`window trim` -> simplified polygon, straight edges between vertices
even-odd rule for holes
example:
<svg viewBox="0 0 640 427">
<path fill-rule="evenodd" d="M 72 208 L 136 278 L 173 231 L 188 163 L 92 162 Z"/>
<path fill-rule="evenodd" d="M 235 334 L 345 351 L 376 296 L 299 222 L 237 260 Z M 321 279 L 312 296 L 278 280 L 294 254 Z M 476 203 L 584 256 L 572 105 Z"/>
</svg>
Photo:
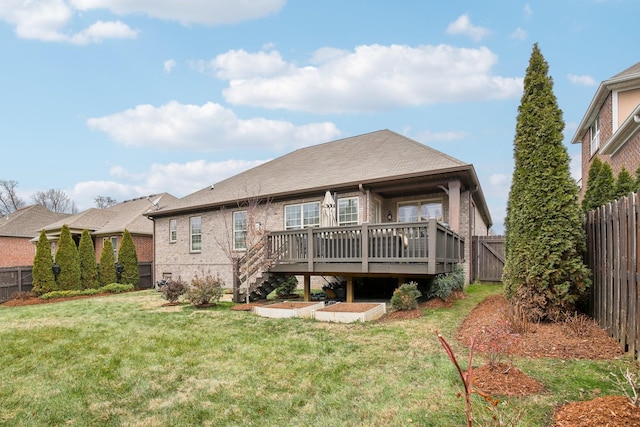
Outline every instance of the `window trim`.
<svg viewBox="0 0 640 427">
<path fill-rule="evenodd" d="M 177 219 L 170 219 L 169 222 L 169 243 L 173 243 L 177 242 Z"/>
<path fill-rule="evenodd" d="M 246 244 L 247 222 L 247 213 L 246 209 L 241 211 L 237 211 L 233 212 L 232 217 L 232 236 L 233 250 L 238 251 L 246 251 Z M 236 222 L 236 215 L 244 214 L 244 229 L 236 229 L 236 224 L 240 224 Z M 241 240 L 245 243 L 241 246 L 237 244 L 241 241 L 235 237 L 239 233 L 243 235 Z"/>
<path fill-rule="evenodd" d="M 313 202 L 307 202 L 291 204 L 284 206 L 284 230 L 294 230 L 319 227 L 320 225 L 321 209 L 321 205 L 320 201 L 315 201 Z M 300 226 L 294 226 L 292 227 L 287 225 L 287 209 L 296 207 L 300 209 Z M 305 211 L 304 207 L 312 205 L 316 205 L 318 214 L 317 219 L 317 223 L 305 223 Z"/>
<path fill-rule="evenodd" d="M 338 226 L 344 226 L 357 225 L 360 223 L 359 208 L 359 198 L 360 197 L 356 196 L 351 197 L 339 198 L 337 202 L 337 220 Z M 348 202 L 352 200 L 356 201 L 355 207 L 356 209 L 355 213 L 356 217 L 355 221 L 341 221 L 340 206 L 341 202 Z"/>
<path fill-rule="evenodd" d="M 202 250 L 202 216 L 194 216 L 189 218 L 189 249 L 190 253 L 200 253 Z M 194 233 L 194 223 L 195 219 L 199 221 L 199 229 L 195 229 L 199 232 Z M 199 241 L 197 243 L 199 243 L 199 247 L 194 249 L 194 243 L 196 243 L 194 239 L 195 235 L 199 237 Z"/>
<path fill-rule="evenodd" d="M 590 155 L 592 156 L 599 150 L 600 146 L 600 136 L 601 130 L 598 116 L 595 119 L 589 127 L 590 149 Z"/>
</svg>

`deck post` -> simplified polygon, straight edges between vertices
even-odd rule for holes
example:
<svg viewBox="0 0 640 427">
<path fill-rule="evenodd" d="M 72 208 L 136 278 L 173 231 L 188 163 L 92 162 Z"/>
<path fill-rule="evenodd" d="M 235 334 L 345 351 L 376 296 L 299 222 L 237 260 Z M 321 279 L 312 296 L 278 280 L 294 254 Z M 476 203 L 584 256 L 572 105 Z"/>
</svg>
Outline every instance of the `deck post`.
<svg viewBox="0 0 640 427">
<path fill-rule="evenodd" d="M 310 275 L 305 273 L 304 278 L 303 286 L 304 288 L 304 301 L 307 302 L 311 301 L 311 292 L 310 287 L 311 289 L 311 284 Z"/>
<path fill-rule="evenodd" d="M 437 233 L 437 221 L 434 217 L 428 220 L 428 229 L 427 233 L 428 237 L 428 263 L 427 270 L 428 274 L 436 274 L 436 262 L 437 242 L 438 238 Z"/>
<path fill-rule="evenodd" d="M 354 290 L 353 277 L 351 276 L 347 276 L 346 291 L 346 302 L 348 303 L 352 303 L 354 299 Z"/>
<path fill-rule="evenodd" d="M 367 273 L 369 268 L 369 264 L 368 257 L 369 250 L 368 248 L 369 244 L 367 223 L 363 223 L 361 231 L 361 248 L 362 270 L 363 273 Z"/>
<path fill-rule="evenodd" d="M 307 248 L 308 268 L 307 272 L 313 272 L 314 270 L 314 249 L 313 234 L 313 230 L 311 227 L 307 228 Z"/>
</svg>

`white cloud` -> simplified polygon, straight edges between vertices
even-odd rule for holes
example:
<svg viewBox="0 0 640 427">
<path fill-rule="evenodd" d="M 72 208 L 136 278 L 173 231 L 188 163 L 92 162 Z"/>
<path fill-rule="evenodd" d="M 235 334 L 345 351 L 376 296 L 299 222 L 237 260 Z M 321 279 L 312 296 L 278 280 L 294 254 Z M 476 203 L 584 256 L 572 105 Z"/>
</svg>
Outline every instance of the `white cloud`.
<svg viewBox="0 0 640 427">
<path fill-rule="evenodd" d="M 529 16 L 533 15 L 533 11 L 530 5 L 525 3 L 524 10 L 525 15 Z"/>
<path fill-rule="evenodd" d="M 148 146 L 157 148 L 206 151 L 221 150 L 229 147 L 244 148 L 269 146 L 279 150 L 302 147 L 332 140 L 340 134 L 336 126 L 331 122 L 314 123 L 298 126 L 286 121 L 271 120 L 263 118 L 240 119 L 230 110 L 218 104 L 209 102 L 201 106 L 183 104 L 173 101 L 159 107 L 148 105 L 139 105 L 131 109 L 105 117 L 87 119 L 87 125 L 92 129 L 105 132 L 114 140 L 128 146 Z"/>
<path fill-rule="evenodd" d="M 580 75 L 568 74 L 568 78 L 571 83 L 579 85 L 588 86 L 593 86 L 597 85 L 597 82 L 591 76 L 585 75 Z"/>
<path fill-rule="evenodd" d="M 445 102 L 460 102 L 519 97 L 522 92 L 522 78 L 493 76 L 490 69 L 497 63 L 497 56 L 485 47 L 476 49 L 458 48 L 446 45 L 412 47 L 404 45 L 362 45 L 351 51 L 324 48 L 317 51 L 311 59 L 314 65 L 301 66 L 285 62 L 277 52 L 248 53 L 244 51 L 230 51 L 218 56 L 208 63 L 218 77 L 229 79 L 229 85 L 223 92 L 225 99 L 232 104 L 277 109 L 284 109 L 317 113 L 330 113 L 372 111 Z M 199 68 L 204 62 L 192 62 L 192 67 Z"/>
<path fill-rule="evenodd" d="M 456 35 L 466 35 L 472 38 L 474 41 L 478 42 L 490 34 L 489 30 L 483 27 L 476 26 L 472 24 L 470 19 L 468 15 L 464 14 L 459 17 L 446 28 L 446 33 Z"/>
<path fill-rule="evenodd" d="M 171 59 L 167 60 L 165 60 L 163 64 L 165 72 L 168 74 L 170 74 L 173 70 L 177 64 L 175 60 Z"/>
<path fill-rule="evenodd" d="M 185 25 L 195 23 L 212 25 L 237 22 L 260 18 L 276 12 L 282 8 L 287 0 L 157 0 L 151 1 L 143 0 L 0 0 L 0 20 L 5 21 L 12 25 L 16 34 L 21 38 L 52 42 L 62 42 L 82 45 L 110 39 L 127 39 L 136 38 L 138 32 L 121 21 L 98 21 L 75 34 L 69 31 L 74 19 L 84 12 L 100 10 L 123 16 L 131 14 L 144 14 L 152 18 L 179 22 Z"/>
<path fill-rule="evenodd" d="M 516 39 L 521 40 L 525 40 L 528 36 L 527 32 L 523 29 L 519 27 L 510 35 L 510 37 Z"/>
<path fill-rule="evenodd" d="M 46 0 L 36 1 L 4 0 L 0 6 L 0 19 L 12 24 L 17 35 L 22 38 L 53 42 L 62 42 L 82 45 L 90 43 L 97 43 L 109 39 L 137 38 L 137 31 L 133 30 L 125 24 L 119 21 L 98 21 L 83 30 L 73 34 L 65 30 L 70 24 L 74 16 L 74 9 L 65 0 Z"/>
<path fill-rule="evenodd" d="M 149 170 L 140 172 L 130 172 L 120 166 L 112 167 L 111 172 L 112 180 L 78 182 L 68 193 L 70 197 L 78 206 L 82 210 L 94 207 L 94 200 L 97 195 L 109 196 L 120 201 L 152 194 L 167 192 L 176 197 L 182 197 L 203 188 L 263 163 L 268 160 L 251 161 L 237 160 L 231 160 L 216 162 L 208 162 L 203 159 L 185 163 L 153 164 Z"/>
<path fill-rule="evenodd" d="M 145 14 L 153 18 L 172 21 L 177 21 L 185 25 L 194 23 L 212 25 L 238 22 L 265 17 L 280 10 L 287 0 L 156 0 L 152 1 L 146 0 L 69 0 L 74 7 L 81 11 L 97 9 L 105 9 L 120 15 L 133 14 Z"/>
</svg>

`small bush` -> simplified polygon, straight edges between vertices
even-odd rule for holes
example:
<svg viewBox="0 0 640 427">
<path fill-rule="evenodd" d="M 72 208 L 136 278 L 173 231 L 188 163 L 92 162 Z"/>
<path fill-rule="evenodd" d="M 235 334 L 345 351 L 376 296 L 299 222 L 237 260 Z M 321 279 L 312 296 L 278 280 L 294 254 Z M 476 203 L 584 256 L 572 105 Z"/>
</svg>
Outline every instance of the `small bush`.
<svg viewBox="0 0 640 427">
<path fill-rule="evenodd" d="M 628 399 L 629 403 L 637 408 L 640 407 L 640 380 L 635 373 L 632 372 L 627 368 L 625 373 L 620 369 L 622 380 L 615 373 L 610 373 L 613 382 L 624 395 Z"/>
<path fill-rule="evenodd" d="M 103 286 L 97 290 L 101 293 L 119 293 L 133 291 L 134 289 L 134 285 L 130 284 L 111 283 Z"/>
<path fill-rule="evenodd" d="M 200 278 L 197 273 L 184 293 L 185 298 L 192 306 L 199 306 L 218 302 L 223 294 L 224 283 L 218 275 L 214 278 L 211 274 L 207 274 Z"/>
<path fill-rule="evenodd" d="M 508 327 L 511 333 L 520 334 L 529 333 L 533 333 L 537 330 L 538 322 L 534 322 L 530 321 L 527 315 L 524 311 L 521 305 L 509 303 L 505 311 L 502 312 L 502 319 Z"/>
<path fill-rule="evenodd" d="M 26 300 L 30 298 L 35 296 L 35 294 L 31 292 L 22 291 L 18 291 L 11 294 L 10 299 L 15 300 Z"/>
<path fill-rule="evenodd" d="M 580 337 L 584 337 L 588 336 L 596 323 L 595 320 L 584 314 L 576 312 L 572 314 L 565 314 L 563 324 L 563 328 L 565 332 L 569 335 Z"/>
<path fill-rule="evenodd" d="M 462 291 L 464 287 L 464 272 L 460 264 L 456 264 L 452 272 L 439 274 L 434 278 L 427 294 L 427 299 L 438 298 L 447 301 L 455 291 Z"/>
<path fill-rule="evenodd" d="M 478 350 L 482 352 L 486 358 L 490 369 L 494 369 L 503 361 L 510 361 L 511 356 L 519 340 L 519 335 L 511 332 L 508 324 L 503 320 L 499 320 L 493 325 L 482 329 L 482 333 L 478 338 L 476 344 Z"/>
<path fill-rule="evenodd" d="M 178 301 L 179 297 L 185 293 L 187 289 L 186 283 L 180 279 L 172 280 L 174 279 L 168 279 L 165 284 L 161 287 L 160 291 L 165 299 L 171 303 L 174 303 Z"/>
<path fill-rule="evenodd" d="M 297 289 L 298 281 L 295 276 L 288 276 L 286 280 L 279 287 L 275 289 L 276 294 L 278 297 L 282 297 L 290 295 Z"/>
<path fill-rule="evenodd" d="M 421 292 L 417 288 L 417 282 L 411 282 L 409 283 L 405 283 L 395 290 L 390 302 L 392 307 L 397 310 L 410 310 L 415 309 L 419 306 L 417 300 L 422 296 Z"/>
</svg>

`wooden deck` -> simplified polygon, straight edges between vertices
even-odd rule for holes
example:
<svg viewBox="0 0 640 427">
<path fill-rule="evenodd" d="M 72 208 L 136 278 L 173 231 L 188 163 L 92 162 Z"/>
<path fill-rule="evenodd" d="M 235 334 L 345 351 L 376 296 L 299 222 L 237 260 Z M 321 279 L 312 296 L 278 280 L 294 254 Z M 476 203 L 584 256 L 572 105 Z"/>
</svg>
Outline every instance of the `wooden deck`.
<svg viewBox="0 0 640 427">
<path fill-rule="evenodd" d="M 306 274 L 317 275 L 373 275 L 377 274 L 400 275 L 431 275 L 452 271 L 455 264 L 464 261 L 464 239 L 447 227 L 433 219 L 427 222 L 409 223 L 364 224 L 355 226 L 324 228 L 310 228 L 298 230 L 271 232 L 267 239 L 267 250 L 273 266 L 268 271 L 275 273 Z"/>
</svg>

